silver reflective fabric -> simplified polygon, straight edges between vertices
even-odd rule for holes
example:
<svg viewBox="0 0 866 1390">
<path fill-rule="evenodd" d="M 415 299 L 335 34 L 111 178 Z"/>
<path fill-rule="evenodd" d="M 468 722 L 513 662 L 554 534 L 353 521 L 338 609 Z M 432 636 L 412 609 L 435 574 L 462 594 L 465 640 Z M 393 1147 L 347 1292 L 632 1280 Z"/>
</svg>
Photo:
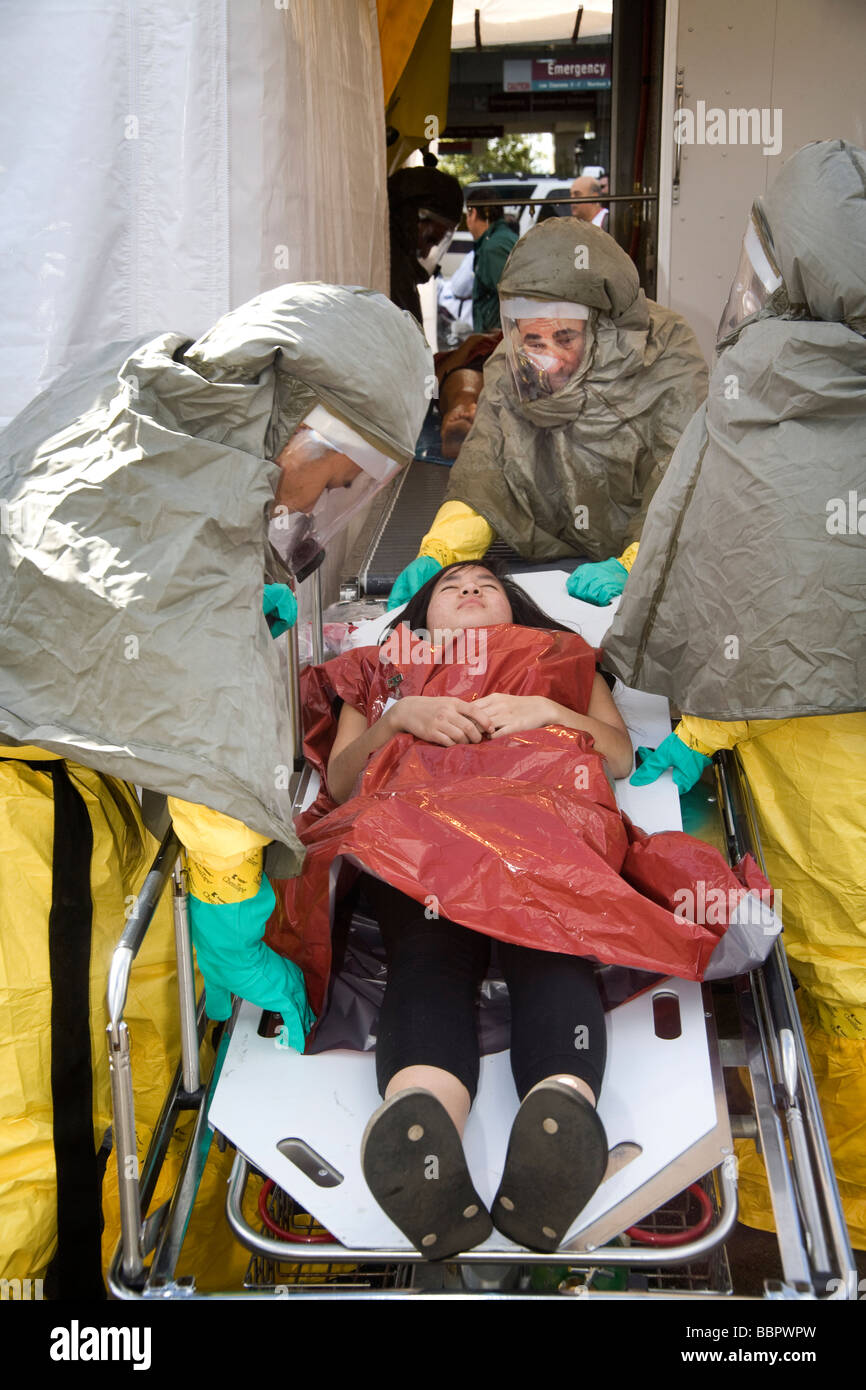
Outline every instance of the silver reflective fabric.
<svg viewBox="0 0 866 1390">
<path fill-rule="evenodd" d="M 850 713 L 866 708 L 866 222 L 866 153 L 840 140 L 807 146 L 788 160 L 763 201 L 791 307 L 780 315 L 767 308 L 721 352 L 710 380 L 707 401 L 689 424 L 649 509 L 639 552 L 605 643 L 606 662 L 629 686 L 666 695 L 685 713 L 720 721 Z"/>
<path fill-rule="evenodd" d="M 0 528 L 0 736 L 6 742 L 32 743 L 133 783 L 209 806 L 296 848 L 287 782 L 294 752 L 279 654 L 262 613 L 262 591 L 269 551 L 263 517 L 272 504 L 279 473 L 271 462 L 315 403 L 321 403 L 384 453 L 408 462 L 427 406 L 424 386 L 433 364 L 417 324 L 383 296 L 367 290 L 314 284 L 282 286 L 227 314 L 191 347 L 178 333 L 104 347 L 29 404 L 0 437 L 0 495 L 16 524 Z"/>
</svg>

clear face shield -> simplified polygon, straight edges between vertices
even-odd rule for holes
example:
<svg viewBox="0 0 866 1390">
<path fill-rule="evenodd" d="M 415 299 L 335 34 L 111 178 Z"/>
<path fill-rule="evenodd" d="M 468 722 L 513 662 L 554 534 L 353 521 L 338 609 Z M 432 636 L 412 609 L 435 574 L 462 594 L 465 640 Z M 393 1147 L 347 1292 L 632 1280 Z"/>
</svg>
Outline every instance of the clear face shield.
<svg viewBox="0 0 866 1390">
<path fill-rule="evenodd" d="M 287 569 L 300 581 L 313 572 L 323 560 L 326 546 L 392 477 L 401 465 L 375 448 L 356 432 L 319 405 L 304 419 L 276 461 L 281 471 L 268 524 L 268 541 Z"/>
<path fill-rule="evenodd" d="M 728 337 L 744 321 L 760 311 L 783 283 L 768 224 L 757 201 L 753 206 L 743 240 L 738 266 L 729 297 L 718 326 L 717 343 Z"/>
<path fill-rule="evenodd" d="M 422 207 L 418 212 L 418 226 L 417 259 L 422 268 L 430 275 L 434 273 L 444 257 L 454 235 L 456 224 Z"/>
<path fill-rule="evenodd" d="M 502 297 L 501 314 L 507 361 L 515 388 L 521 401 L 528 402 L 556 394 L 566 386 L 582 368 L 589 346 L 589 308 L 576 303 L 549 301 L 518 297 Z"/>
</svg>

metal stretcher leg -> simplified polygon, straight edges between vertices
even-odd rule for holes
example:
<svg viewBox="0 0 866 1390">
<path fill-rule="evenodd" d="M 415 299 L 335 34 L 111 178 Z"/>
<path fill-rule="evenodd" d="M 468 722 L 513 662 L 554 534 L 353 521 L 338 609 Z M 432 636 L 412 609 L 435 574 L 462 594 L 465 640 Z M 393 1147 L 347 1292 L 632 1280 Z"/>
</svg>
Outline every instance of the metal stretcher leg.
<svg viewBox="0 0 866 1390">
<path fill-rule="evenodd" d="M 109 1278 L 112 1292 L 121 1297 L 197 1296 L 189 1284 L 175 1283 L 174 1272 L 211 1145 L 208 1111 L 228 1044 L 231 1024 L 222 1037 L 213 1071 L 205 1086 L 201 1084 L 198 1055 L 204 1008 L 194 1011 L 193 971 L 182 874 L 175 873 L 175 906 L 184 1056 L 159 1121 L 141 1179 L 138 1174 L 128 1032 L 122 1015 L 130 971 L 154 907 L 175 863 L 179 846 L 170 831 L 165 839 L 113 958 L 109 982 L 109 1040 L 118 1160 L 121 1174 L 122 1241 Z M 767 1290 L 770 1297 L 804 1298 L 856 1296 L 856 1282 L 849 1279 L 853 1262 L 786 961 L 778 944 L 764 969 L 737 982 L 745 1055 L 751 1074 L 759 1132 L 771 1182 L 784 1275 L 783 1285 Z M 489 1291 L 492 1280 L 482 1270 L 495 1265 L 548 1265 L 557 1260 L 577 1269 L 600 1265 L 652 1269 L 664 1263 L 678 1266 L 699 1260 L 729 1236 L 736 1221 L 736 1160 L 730 1154 L 715 1172 L 722 1200 L 718 1222 L 702 1236 L 667 1252 L 651 1247 L 608 1245 L 549 1253 L 484 1248 L 463 1253 L 458 1260 L 468 1267 L 478 1266 L 477 1297 L 510 1296 Z M 311 1252 L 307 1243 L 277 1240 L 252 1228 L 243 1217 L 241 1200 L 252 1169 L 240 1152 L 235 1160 L 227 1198 L 228 1223 L 241 1244 L 273 1261 L 309 1264 Z M 761 856 L 750 819 L 747 788 L 729 755 L 716 755 L 720 797 L 732 859 L 749 849 Z M 171 1203 L 142 1222 L 179 1109 L 197 1109 L 195 1125 Z M 423 1256 L 403 1249 L 354 1249 L 335 1243 L 316 1245 L 316 1258 L 337 1264 L 417 1264 Z M 593 1298 L 630 1296 L 592 1291 Z M 145 1269 L 145 1257 L 156 1248 L 150 1271 Z M 392 1296 L 405 1297 L 408 1291 L 394 1290 Z"/>
<path fill-rule="evenodd" d="M 792 1296 L 825 1294 L 837 1276 L 855 1268 L 838 1190 L 787 962 L 779 941 L 762 969 L 737 982 L 742 1028 L 786 1284 Z M 764 865 L 748 783 L 736 756 L 724 750 L 713 757 L 731 862 L 750 851 L 764 869 Z"/>
</svg>

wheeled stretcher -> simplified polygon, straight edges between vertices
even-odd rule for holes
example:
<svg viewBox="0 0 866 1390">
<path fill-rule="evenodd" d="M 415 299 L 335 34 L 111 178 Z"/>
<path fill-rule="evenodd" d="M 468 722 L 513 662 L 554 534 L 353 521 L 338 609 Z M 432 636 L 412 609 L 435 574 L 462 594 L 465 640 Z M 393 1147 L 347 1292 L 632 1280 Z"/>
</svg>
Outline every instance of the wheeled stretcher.
<svg viewBox="0 0 866 1390">
<path fill-rule="evenodd" d="M 177 841 L 169 831 L 113 959 L 108 985 L 109 1038 L 123 1235 L 109 1274 L 112 1293 L 122 1297 L 197 1297 L 194 1282 L 175 1277 L 182 1245 L 215 1133 L 237 1149 L 227 1195 L 226 1216 L 237 1239 L 253 1254 L 247 1289 L 224 1292 L 273 1297 L 274 1288 L 294 1296 L 450 1296 L 456 1286 L 482 1296 L 517 1295 L 546 1283 L 532 1276 L 536 1267 L 557 1270 L 551 1293 L 601 1298 L 731 1294 L 723 1248 L 738 1215 L 734 1136 L 754 1136 L 763 1150 L 777 1227 L 783 1279 L 766 1287 L 766 1297 L 802 1299 L 854 1296 L 853 1262 L 787 963 L 778 941 L 763 968 L 714 988 L 676 979 L 660 980 L 607 1013 L 608 1061 L 599 1107 L 614 1158 L 605 1180 L 553 1256 L 520 1249 L 496 1232 L 477 1248 L 457 1257 L 438 1280 L 369 1194 L 360 1169 L 361 1134 L 378 1101 L 373 1052 L 332 1051 L 302 1057 L 268 1034 L 260 1009 L 238 1000 L 230 1022 L 219 1034 L 209 1075 L 202 1076 L 203 1001 L 195 1002 L 191 951 Z M 155 902 L 170 876 L 174 895 L 183 1054 L 141 1174 L 137 1172 L 129 1038 L 123 1015 L 126 986 Z M 479 1090 L 464 1138 L 476 1190 L 489 1203 L 496 1189 L 517 1101 L 506 1052 L 483 1057 Z M 733 754 L 716 755 L 715 774 L 724 841 L 732 864 L 750 849 L 761 859 L 747 786 Z M 566 596 L 564 573 L 556 569 L 516 576 L 540 606 L 598 646 L 613 612 L 584 605 Z M 669 776 L 646 788 L 617 784 L 620 807 L 647 831 L 680 827 L 679 797 Z M 635 743 L 656 746 L 671 729 L 666 701 L 617 686 L 613 694 Z M 195 1111 L 194 1126 L 171 1202 L 151 1211 L 157 1179 L 177 1117 L 187 1108 Z M 638 1225 L 684 1222 L 682 1193 L 697 1186 L 704 1215 L 697 1227 L 673 1236 L 621 1236 Z M 752 1113 L 731 1113 L 726 1094 L 725 1068 L 747 1069 L 753 1098 Z M 261 1224 L 250 1224 L 242 1205 L 252 1172 L 264 1174 L 272 1191 Z M 295 804 L 299 811 L 315 794 L 308 769 L 298 768 Z M 320 602 L 314 601 L 314 654 L 321 656 Z M 359 643 L 375 641 L 385 617 L 355 635 Z M 720 1038 L 714 1015 L 722 993 L 726 1025 Z M 289 640 L 294 690 L 298 637 Z M 618 1287 L 600 1288 L 596 1276 L 600 1267 Z M 309 1220 L 309 1212 L 321 1228 L 311 1246 Z"/>
</svg>

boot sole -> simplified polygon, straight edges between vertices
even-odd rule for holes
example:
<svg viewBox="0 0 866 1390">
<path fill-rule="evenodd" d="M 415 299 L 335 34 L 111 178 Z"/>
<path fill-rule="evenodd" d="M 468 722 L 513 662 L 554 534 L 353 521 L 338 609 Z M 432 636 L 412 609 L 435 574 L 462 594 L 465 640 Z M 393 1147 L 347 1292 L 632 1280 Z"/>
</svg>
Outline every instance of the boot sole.
<svg viewBox="0 0 866 1390">
<path fill-rule="evenodd" d="M 378 1204 L 421 1254 L 432 1260 L 441 1260 L 473 1247 L 491 1235 L 492 1221 L 472 1183 L 459 1134 L 442 1104 L 428 1091 L 417 1089 L 402 1092 L 385 1103 L 372 1117 L 363 1136 L 361 1158 L 365 1179 Z"/>
<path fill-rule="evenodd" d="M 567 1084 L 552 1082 L 531 1092 L 524 1100 L 513 1125 L 502 1179 L 491 1209 L 497 1228 L 517 1244 L 533 1250 L 556 1251 L 577 1215 L 584 1208 L 604 1178 L 608 1160 L 608 1147 L 604 1127 L 592 1105 Z"/>
</svg>

